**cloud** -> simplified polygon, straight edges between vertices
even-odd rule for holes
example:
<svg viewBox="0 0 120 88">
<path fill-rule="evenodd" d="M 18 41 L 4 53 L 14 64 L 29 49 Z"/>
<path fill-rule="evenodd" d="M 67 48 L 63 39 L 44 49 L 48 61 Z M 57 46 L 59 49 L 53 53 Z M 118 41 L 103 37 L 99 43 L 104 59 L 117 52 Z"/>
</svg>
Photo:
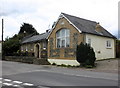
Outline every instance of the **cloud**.
<svg viewBox="0 0 120 88">
<path fill-rule="evenodd" d="M 10 17 L 4 17 L 4 37 L 5 39 L 8 35 L 10 37 L 19 32 L 17 31 L 21 28 L 18 27 L 20 26 L 18 22 L 14 19 Z"/>
<path fill-rule="evenodd" d="M 1 8 L 2 8 L 0 11 L 0 16 L 7 16 L 13 14 L 17 14 L 18 15 L 24 13 L 30 13 L 35 11 L 36 9 L 37 8 L 38 8 L 43 5 L 45 4 L 41 2 L 40 4 L 39 1 L 39 0 L 34 1 L 36 0 L 1 0 L 0 7 Z"/>
<path fill-rule="evenodd" d="M 20 27 L 23 22 L 26 22 L 32 24 L 39 33 L 45 32 L 45 30 L 47 30 L 49 25 L 52 25 L 53 22 L 57 20 L 61 12 L 63 12 L 76 16 L 90 20 L 97 21 L 95 22 L 100 22 L 101 25 L 110 32 L 114 34 L 118 34 L 116 33 L 118 30 L 118 23 L 117 21 L 118 17 L 118 13 L 117 8 L 118 0 L 1 0 L 0 7 L 3 10 L 0 10 L 0 19 L 4 18 L 5 20 L 5 36 L 11 36 L 19 31 Z"/>
</svg>

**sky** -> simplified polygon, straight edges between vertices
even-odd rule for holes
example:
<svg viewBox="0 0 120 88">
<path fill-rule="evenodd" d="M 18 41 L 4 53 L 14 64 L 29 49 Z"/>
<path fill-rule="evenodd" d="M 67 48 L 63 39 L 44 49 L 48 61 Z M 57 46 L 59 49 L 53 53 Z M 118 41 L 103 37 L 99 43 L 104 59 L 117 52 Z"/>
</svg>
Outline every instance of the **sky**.
<svg viewBox="0 0 120 88">
<path fill-rule="evenodd" d="M 61 13 L 61 12 L 76 16 L 82 18 L 94 21 L 99 22 L 101 26 L 102 26 L 111 33 L 118 36 L 118 4 L 119 0 L 0 0 L 0 35 L 1 37 L 2 24 L 2 19 L 4 19 L 4 40 L 8 35 L 8 37 L 12 37 L 13 35 L 18 33 L 20 29 L 20 27 L 23 23 L 27 23 L 32 24 L 35 29 L 40 33 L 42 33 L 46 31 L 48 29 L 50 29 L 54 21 L 57 21 L 58 18 Z M 1 41 L 1 38 L 0 39 Z"/>
</svg>

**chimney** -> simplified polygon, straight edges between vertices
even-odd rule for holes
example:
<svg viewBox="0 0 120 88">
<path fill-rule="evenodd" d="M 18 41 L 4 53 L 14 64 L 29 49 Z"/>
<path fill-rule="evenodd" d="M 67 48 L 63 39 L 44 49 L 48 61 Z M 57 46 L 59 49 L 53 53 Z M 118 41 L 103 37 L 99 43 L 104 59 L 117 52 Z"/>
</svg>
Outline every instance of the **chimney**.
<svg viewBox="0 0 120 88">
<path fill-rule="evenodd" d="M 100 33 L 101 33 L 102 30 L 99 22 L 96 24 L 95 30 Z"/>
</svg>

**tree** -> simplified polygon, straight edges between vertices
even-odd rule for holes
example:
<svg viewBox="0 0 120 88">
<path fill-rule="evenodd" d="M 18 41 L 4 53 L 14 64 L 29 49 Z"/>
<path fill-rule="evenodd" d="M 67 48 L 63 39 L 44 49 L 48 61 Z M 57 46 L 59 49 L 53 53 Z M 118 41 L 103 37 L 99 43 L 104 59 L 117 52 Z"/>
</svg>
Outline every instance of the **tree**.
<svg viewBox="0 0 120 88">
<path fill-rule="evenodd" d="M 11 56 L 15 55 L 19 55 L 20 43 L 20 42 L 23 38 L 24 37 L 25 37 L 24 31 L 26 31 L 26 37 L 28 35 L 32 35 L 30 34 L 35 35 L 39 33 L 34 29 L 36 28 L 32 28 L 34 27 L 30 24 L 24 23 L 20 28 L 20 30 L 18 34 L 16 34 L 12 37 L 11 38 L 7 37 L 5 41 L 5 43 L 4 41 L 2 48 L 3 46 L 3 55 L 5 55 L 9 56 L 7 55 Z"/>
<path fill-rule="evenodd" d="M 89 46 L 89 44 L 85 44 L 81 43 L 80 45 L 77 45 L 76 54 L 76 58 L 79 63 L 84 66 L 87 66 L 88 65 L 93 67 L 94 65 L 95 59 L 96 61 L 95 54 L 95 53 L 92 47 Z"/>
<path fill-rule="evenodd" d="M 3 54 L 8 56 L 9 55 L 17 54 L 17 50 L 18 51 L 20 46 L 20 42 L 18 36 L 19 35 L 16 35 L 11 38 L 8 38 L 3 44 Z"/>
<path fill-rule="evenodd" d="M 87 55 L 87 51 L 86 53 L 87 50 L 86 49 L 87 45 L 86 47 L 82 42 L 81 44 L 77 46 L 76 55 L 77 60 L 79 63 L 83 63 L 87 60 L 87 56 L 86 58 Z"/>
<path fill-rule="evenodd" d="M 39 34 L 32 25 L 27 23 L 23 23 L 21 27 L 20 26 L 20 30 L 18 34 L 24 34 L 25 31 L 26 35 L 33 34 L 34 32 L 35 35 Z"/>
</svg>

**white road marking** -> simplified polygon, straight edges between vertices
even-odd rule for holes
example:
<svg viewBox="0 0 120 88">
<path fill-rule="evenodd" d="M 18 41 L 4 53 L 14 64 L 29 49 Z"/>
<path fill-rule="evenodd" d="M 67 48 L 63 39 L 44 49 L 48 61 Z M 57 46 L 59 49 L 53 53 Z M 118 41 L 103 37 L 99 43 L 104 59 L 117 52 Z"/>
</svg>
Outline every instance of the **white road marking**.
<svg viewBox="0 0 120 88">
<path fill-rule="evenodd" d="M 12 85 L 15 87 L 19 87 L 21 85 Z"/>
<path fill-rule="evenodd" d="M 0 78 L 1 81 L 3 78 Z"/>
<path fill-rule="evenodd" d="M 24 86 L 33 86 L 35 84 L 20 82 L 22 81 L 17 81 L 13 80 L 15 81 L 8 79 L 0 78 L 1 79 L 0 84 L 2 84 L 6 86 L 8 86 L 19 87 L 23 85 Z M 2 81 L 3 81 L 3 82 L 2 83 Z"/>
<path fill-rule="evenodd" d="M 14 85 L 13 84 L 9 83 L 3 83 L 3 85 L 10 86 Z"/>
<path fill-rule="evenodd" d="M 13 80 L 8 79 L 4 79 L 4 81 L 8 81 L 9 82 Z"/>
<path fill-rule="evenodd" d="M 23 83 L 23 85 L 28 86 L 33 86 L 33 84 L 29 83 Z"/>
<path fill-rule="evenodd" d="M 15 83 L 20 84 L 24 82 L 19 81 L 13 81 L 13 83 Z"/>
</svg>

